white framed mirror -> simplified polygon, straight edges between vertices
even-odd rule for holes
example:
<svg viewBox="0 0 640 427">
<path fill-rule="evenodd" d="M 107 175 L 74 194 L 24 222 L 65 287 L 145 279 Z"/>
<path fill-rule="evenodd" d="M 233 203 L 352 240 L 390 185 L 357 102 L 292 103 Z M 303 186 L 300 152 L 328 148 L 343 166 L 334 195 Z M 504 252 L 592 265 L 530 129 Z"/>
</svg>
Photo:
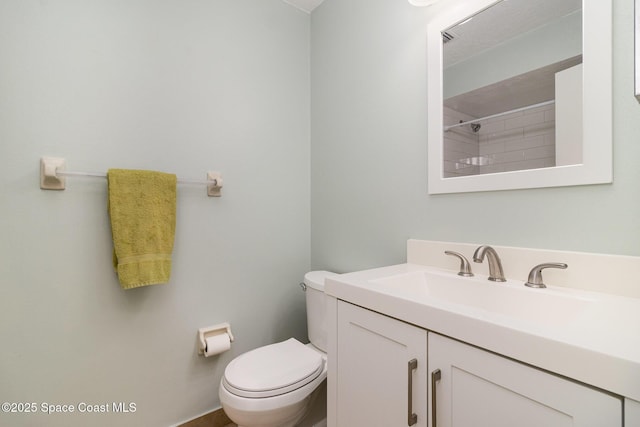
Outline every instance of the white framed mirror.
<svg viewBox="0 0 640 427">
<path fill-rule="evenodd" d="M 612 0 L 462 0 L 454 2 L 431 19 L 427 28 L 428 140 L 428 186 L 430 194 L 485 191 L 610 183 L 612 179 Z"/>
</svg>

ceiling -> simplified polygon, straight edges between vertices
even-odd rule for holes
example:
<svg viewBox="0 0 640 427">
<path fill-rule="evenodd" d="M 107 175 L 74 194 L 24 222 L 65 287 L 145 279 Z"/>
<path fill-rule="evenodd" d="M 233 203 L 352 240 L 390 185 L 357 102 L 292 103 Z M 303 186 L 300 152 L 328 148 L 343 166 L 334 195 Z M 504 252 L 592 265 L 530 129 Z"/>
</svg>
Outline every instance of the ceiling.
<svg viewBox="0 0 640 427">
<path fill-rule="evenodd" d="M 311 13 L 315 8 L 321 4 L 325 0 L 283 0 L 284 2 L 293 6 L 299 9 L 308 13 Z"/>
<path fill-rule="evenodd" d="M 471 18 L 445 31 L 455 38 L 445 44 L 445 67 L 450 66 L 504 42 L 512 38 L 545 25 L 564 16 L 582 10 L 582 0 L 515 0 L 507 0 L 499 2 L 475 15 Z"/>
<path fill-rule="evenodd" d="M 444 105 L 456 111 L 464 113 L 476 118 L 483 117 L 506 111 L 555 99 L 555 74 L 560 71 L 574 66 L 582 62 L 582 56 L 578 56 L 549 65 L 479 89 L 446 99 Z"/>
<path fill-rule="evenodd" d="M 315 8 L 321 4 L 325 0 L 283 0 L 284 2 L 293 6 L 310 14 Z M 409 4 L 410 3 L 416 6 L 427 6 L 432 4 L 440 0 L 409 0 Z"/>
<path fill-rule="evenodd" d="M 472 57 L 480 55 L 490 49 L 520 35 L 543 27 L 548 24 L 581 10 L 583 0 L 505 0 L 499 2 L 475 15 L 470 19 L 462 22 L 446 30 L 447 35 L 454 39 L 444 44 L 443 64 L 445 68 L 454 65 Z M 582 56 L 576 56 L 518 76 L 447 99 L 445 105 L 457 111 L 463 112 L 474 117 L 482 117 L 550 100 L 555 98 L 555 72 L 574 66 L 582 61 Z"/>
</svg>

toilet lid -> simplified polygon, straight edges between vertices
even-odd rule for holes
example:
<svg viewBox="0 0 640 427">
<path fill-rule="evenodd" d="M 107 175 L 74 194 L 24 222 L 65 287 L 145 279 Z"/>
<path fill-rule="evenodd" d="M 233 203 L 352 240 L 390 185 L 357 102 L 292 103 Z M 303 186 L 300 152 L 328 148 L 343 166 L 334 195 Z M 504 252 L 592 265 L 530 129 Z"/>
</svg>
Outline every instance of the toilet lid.
<svg viewBox="0 0 640 427">
<path fill-rule="evenodd" d="M 227 389 L 234 394 L 245 397 L 268 397 L 286 393 L 301 387 L 315 379 L 322 372 L 324 365 L 322 355 L 293 338 L 286 341 L 258 348 L 243 354 L 231 361 L 225 369 L 224 384 Z"/>
</svg>

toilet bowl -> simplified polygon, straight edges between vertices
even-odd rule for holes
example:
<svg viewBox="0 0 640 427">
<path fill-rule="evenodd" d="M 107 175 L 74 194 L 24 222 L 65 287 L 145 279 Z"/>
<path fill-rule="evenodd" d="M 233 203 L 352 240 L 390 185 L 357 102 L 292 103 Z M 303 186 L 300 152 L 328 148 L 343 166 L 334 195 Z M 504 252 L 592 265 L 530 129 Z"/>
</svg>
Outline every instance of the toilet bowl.
<svg viewBox="0 0 640 427">
<path fill-rule="evenodd" d="M 293 338 L 252 350 L 237 357 L 228 364 L 219 386 L 219 397 L 223 408 L 228 417 L 240 427 L 293 427 L 304 418 L 317 396 L 320 385 L 325 381 L 327 373 L 324 279 L 336 273 L 322 271 L 306 273 L 303 285 L 306 293 L 308 335 L 312 343 L 304 344 Z"/>
<path fill-rule="evenodd" d="M 327 374 L 326 356 L 319 351 L 292 338 L 284 342 L 260 348 L 244 354 L 235 359 L 228 366 L 219 388 L 220 400 L 226 414 L 240 427 L 292 427 L 305 415 L 314 392 L 325 379 Z M 288 356 L 297 356 L 302 353 L 306 362 L 294 367 L 295 374 L 285 378 L 289 373 L 285 374 L 287 363 L 292 361 Z M 300 347 L 315 354 L 317 358 L 310 357 L 309 353 L 300 352 Z M 267 365 L 266 360 L 270 360 L 275 363 L 266 370 L 261 369 Z M 279 352 L 283 357 L 280 363 L 274 359 Z M 261 350 L 272 350 L 272 354 L 268 355 Z M 249 368 L 246 373 L 239 372 L 243 368 Z M 229 367 L 236 368 L 237 372 L 229 371 Z M 250 357 L 238 360 L 244 356 Z M 266 361 L 261 364 L 260 359 Z M 233 366 L 233 362 L 238 362 Z"/>
</svg>

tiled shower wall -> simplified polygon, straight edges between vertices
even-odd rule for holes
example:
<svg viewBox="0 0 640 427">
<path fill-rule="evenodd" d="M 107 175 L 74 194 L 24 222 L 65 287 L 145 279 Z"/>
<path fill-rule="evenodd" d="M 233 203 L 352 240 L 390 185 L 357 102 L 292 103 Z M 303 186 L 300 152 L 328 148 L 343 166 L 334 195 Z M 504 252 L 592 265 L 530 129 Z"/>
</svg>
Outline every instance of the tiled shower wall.
<svg viewBox="0 0 640 427">
<path fill-rule="evenodd" d="M 443 152 L 444 160 L 444 177 L 450 177 L 480 174 L 479 166 L 471 164 L 473 159 L 477 159 L 479 155 L 479 135 L 471 130 L 470 125 L 463 125 L 444 132 L 444 148 Z M 445 126 L 455 124 L 461 121 L 466 122 L 475 118 L 447 107 L 444 107 L 444 114 L 443 121 Z"/>
<path fill-rule="evenodd" d="M 475 135 L 468 125 L 445 132 L 445 177 L 474 174 L 480 174 L 549 167 L 555 166 L 555 109 L 552 104 L 487 120 L 482 122 L 480 130 Z M 470 118 L 462 118 L 463 115 L 445 107 L 445 124 L 470 120 Z M 477 152 L 473 145 L 477 139 Z"/>
<path fill-rule="evenodd" d="M 482 127 L 479 131 L 479 155 L 487 159 L 489 164 L 480 167 L 480 173 L 489 173 L 549 167 L 555 166 L 555 109 L 553 104 L 488 120 L 482 123 Z"/>
</svg>

